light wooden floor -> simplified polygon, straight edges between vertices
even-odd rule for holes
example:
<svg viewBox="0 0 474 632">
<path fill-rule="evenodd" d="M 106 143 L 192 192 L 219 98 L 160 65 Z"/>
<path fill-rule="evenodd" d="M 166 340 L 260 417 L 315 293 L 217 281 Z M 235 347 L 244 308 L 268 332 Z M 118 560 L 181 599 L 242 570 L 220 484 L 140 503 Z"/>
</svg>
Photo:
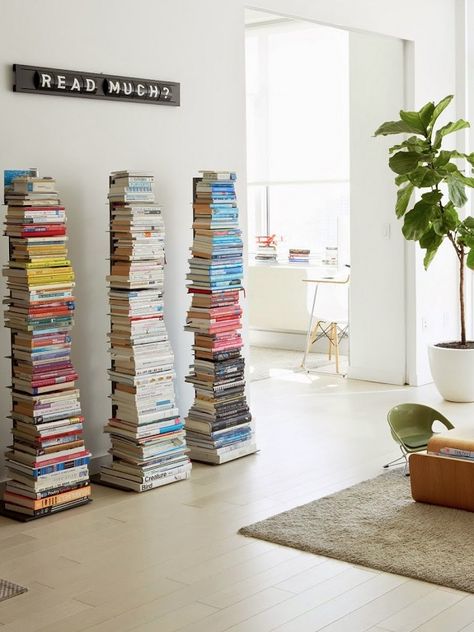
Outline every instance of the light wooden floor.
<svg viewBox="0 0 474 632">
<path fill-rule="evenodd" d="M 260 454 L 217 468 L 195 464 L 192 480 L 140 495 L 128 494 L 96 486 L 92 505 L 23 526 L 0 517 L 0 577 L 28 586 L 30 592 L 0 604 L 0 632 L 72 632 L 82 630 L 98 632 L 167 632 L 178 630 L 189 632 L 264 632 L 268 630 L 341 632 L 374 631 L 474 632 L 474 596 L 392 575 L 373 571 L 237 535 L 238 527 L 381 473 L 380 464 L 398 454 L 385 426 L 385 413 L 390 406 L 401 401 L 419 401 L 434 404 L 458 425 L 467 425 L 473 417 L 474 406 L 443 403 L 432 387 L 402 389 L 330 377 L 289 374 L 252 384 L 252 403 L 258 426 Z"/>
</svg>

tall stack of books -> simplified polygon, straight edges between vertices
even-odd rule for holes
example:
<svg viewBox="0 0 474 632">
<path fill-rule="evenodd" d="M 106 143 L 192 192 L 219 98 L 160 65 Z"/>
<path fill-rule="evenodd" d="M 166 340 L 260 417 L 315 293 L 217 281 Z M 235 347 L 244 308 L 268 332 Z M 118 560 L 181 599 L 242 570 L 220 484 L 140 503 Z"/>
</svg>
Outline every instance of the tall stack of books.
<svg viewBox="0 0 474 632">
<path fill-rule="evenodd" d="M 243 253 L 234 183 L 237 176 L 232 172 L 204 171 L 194 182 L 193 208 L 194 212 L 194 239 L 191 251 L 188 291 L 192 296 L 192 303 L 187 315 L 186 331 L 194 332 L 194 363 L 191 367 L 191 373 L 186 379 L 195 388 L 195 400 L 186 419 L 187 438 L 191 459 L 219 464 L 256 452 L 256 448 L 251 416 L 245 394 L 244 359 L 241 354 L 242 340 L 240 331 L 242 311 L 239 301 L 243 271 Z"/>
<path fill-rule="evenodd" d="M 9 293 L 6 299 L 5 324 L 11 331 L 12 385 L 12 406 L 11 413 L 13 442 L 5 456 L 11 480 L 7 482 L 3 498 L 2 512 L 19 519 L 34 518 L 89 503 L 90 490 L 88 465 L 90 457 L 83 440 L 83 420 L 76 381 L 78 376 L 71 362 L 71 332 L 74 322 L 74 274 L 68 258 L 65 209 L 60 203 L 54 178 L 16 177 L 6 195 L 7 208 L 5 233 L 9 238 L 9 262 L 3 271 Z"/>
<path fill-rule="evenodd" d="M 111 267 L 108 279 L 111 322 L 110 340 L 111 367 L 109 374 L 112 385 L 112 415 L 105 428 L 111 439 L 112 463 L 101 470 L 100 482 L 121 488 L 141 492 L 190 477 L 191 464 L 187 454 L 184 426 L 175 403 L 174 381 L 174 358 L 163 317 L 163 298 L 165 229 L 161 209 L 155 202 L 154 176 L 144 172 L 119 171 L 111 173 L 109 194 L 111 245 Z"/>
</svg>

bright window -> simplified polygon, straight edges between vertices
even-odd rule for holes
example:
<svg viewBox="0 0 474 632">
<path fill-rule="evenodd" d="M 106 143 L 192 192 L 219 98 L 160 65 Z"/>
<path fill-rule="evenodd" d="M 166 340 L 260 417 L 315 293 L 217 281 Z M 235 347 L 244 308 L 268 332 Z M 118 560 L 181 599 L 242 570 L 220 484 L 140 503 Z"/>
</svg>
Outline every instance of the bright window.
<svg viewBox="0 0 474 632">
<path fill-rule="evenodd" d="M 325 254 L 325 248 L 338 246 L 340 264 L 349 263 L 348 240 L 349 208 L 349 102 L 348 33 L 334 28 L 288 21 L 274 25 L 251 26 L 247 31 L 247 118 L 248 152 L 249 252 L 254 251 L 255 235 L 274 234 L 283 238 L 279 250 L 284 260 L 289 248 L 309 248 L 316 258 Z"/>
</svg>

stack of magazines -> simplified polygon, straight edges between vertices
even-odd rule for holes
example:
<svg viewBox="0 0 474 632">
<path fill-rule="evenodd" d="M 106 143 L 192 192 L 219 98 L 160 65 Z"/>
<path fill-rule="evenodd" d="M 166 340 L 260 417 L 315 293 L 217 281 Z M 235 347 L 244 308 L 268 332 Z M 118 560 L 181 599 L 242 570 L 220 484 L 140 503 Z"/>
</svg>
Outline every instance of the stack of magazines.
<svg viewBox="0 0 474 632">
<path fill-rule="evenodd" d="M 161 208 L 155 201 L 154 176 L 146 172 L 119 171 L 111 173 L 109 190 L 111 245 L 111 272 L 108 278 L 111 321 L 110 342 L 111 366 L 109 374 L 112 385 L 112 415 L 104 431 L 110 434 L 112 463 L 101 468 L 100 482 L 140 492 L 188 478 L 190 474 L 191 464 L 187 455 L 184 426 L 176 406 L 174 386 L 174 358 L 164 321 L 163 289 L 165 257 L 164 253 L 165 231 Z"/>
<path fill-rule="evenodd" d="M 190 266 L 188 290 L 192 297 L 192 303 L 187 315 L 186 330 L 194 333 L 194 362 L 187 380 L 195 388 L 195 399 L 186 420 L 187 439 L 192 459 L 215 464 L 223 463 L 256 452 L 252 418 L 245 396 L 244 358 L 241 353 L 242 344 L 241 331 L 242 310 L 239 301 L 243 271 L 242 243 L 234 184 L 237 176 L 232 172 L 205 171 L 195 182 L 194 203 L 194 236 Z"/>
<path fill-rule="evenodd" d="M 3 498 L 3 511 L 20 519 L 39 517 L 88 503 L 90 492 L 88 464 L 91 458 L 83 439 L 83 420 L 76 381 L 78 376 L 71 362 L 71 332 L 74 322 L 74 274 L 68 255 L 65 207 L 61 205 L 54 178 L 23 176 L 14 179 L 6 195 L 8 205 L 5 234 L 9 237 L 9 261 L 3 272 L 7 281 L 8 295 L 6 299 L 5 325 L 11 329 L 12 385 L 12 444 L 6 455 L 9 476 Z"/>
</svg>

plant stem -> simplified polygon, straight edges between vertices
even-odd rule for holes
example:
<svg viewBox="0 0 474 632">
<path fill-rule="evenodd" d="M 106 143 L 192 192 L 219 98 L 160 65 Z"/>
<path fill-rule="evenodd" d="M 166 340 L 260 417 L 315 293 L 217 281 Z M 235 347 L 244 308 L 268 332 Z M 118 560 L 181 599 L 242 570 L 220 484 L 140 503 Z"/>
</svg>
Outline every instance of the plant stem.
<svg viewBox="0 0 474 632">
<path fill-rule="evenodd" d="M 459 296 L 460 312 L 461 334 L 461 345 L 465 346 L 466 344 L 465 307 L 464 296 L 464 264 L 465 254 L 464 245 L 458 244 L 456 240 L 457 232 L 448 231 L 447 237 L 452 244 L 458 258 L 459 264 Z M 444 209 L 441 199 L 439 203 L 441 214 L 444 214 Z M 438 185 L 436 185 L 434 190 L 439 191 Z"/>
<path fill-rule="evenodd" d="M 461 344 L 466 346 L 466 335 L 465 316 L 464 293 L 464 256 L 465 258 L 464 246 L 460 246 L 459 263 L 460 268 L 459 273 L 459 292 L 460 306 L 461 328 Z"/>
</svg>

